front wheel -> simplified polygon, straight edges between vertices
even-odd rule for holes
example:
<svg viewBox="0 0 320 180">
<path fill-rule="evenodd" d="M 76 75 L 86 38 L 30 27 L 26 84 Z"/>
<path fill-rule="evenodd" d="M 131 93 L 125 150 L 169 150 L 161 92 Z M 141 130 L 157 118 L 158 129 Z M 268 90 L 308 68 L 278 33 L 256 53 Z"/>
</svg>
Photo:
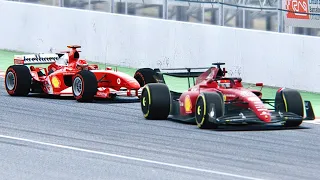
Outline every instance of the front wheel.
<svg viewBox="0 0 320 180">
<path fill-rule="evenodd" d="M 300 94 L 297 90 L 289 89 L 281 89 L 276 93 L 275 102 L 275 111 L 278 112 L 278 111 L 283 112 L 290 112 L 295 114 L 301 116 L 301 120 L 289 120 L 288 118 L 284 124 L 284 126 L 289 127 L 294 127 L 298 126 L 302 123 L 304 115 L 304 104 L 302 98 Z"/>
<path fill-rule="evenodd" d="M 73 95 L 78 102 L 92 102 L 97 92 L 98 85 L 96 77 L 94 73 L 90 71 L 84 70 L 79 72 L 78 72 L 73 79 L 72 86 Z"/>
<path fill-rule="evenodd" d="M 195 117 L 196 121 L 198 127 L 202 129 L 214 129 L 218 128 L 218 124 L 216 123 L 216 119 L 224 114 L 224 102 L 219 93 L 215 92 L 204 92 L 199 95 L 196 101 Z"/>
</svg>

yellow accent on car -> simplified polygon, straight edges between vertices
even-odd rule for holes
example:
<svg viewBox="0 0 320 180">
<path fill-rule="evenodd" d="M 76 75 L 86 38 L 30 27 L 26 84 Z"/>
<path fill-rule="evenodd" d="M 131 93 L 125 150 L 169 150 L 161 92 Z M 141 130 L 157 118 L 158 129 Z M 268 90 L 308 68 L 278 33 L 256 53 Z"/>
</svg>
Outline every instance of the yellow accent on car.
<svg viewBox="0 0 320 180">
<path fill-rule="evenodd" d="M 202 126 L 205 120 L 206 112 L 206 103 L 204 95 L 199 95 L 197 99 L 197 102 L 199 98 L 202 98 L 203 100 L 203 115 L 200 123 L 199 124 L 197 120 L 196 123 L 197 121 L 197 126 L 200 127 Z"/>
<path fill-rule="evenodd" d="M 144 96 L 142 101 L 143 105 L 144 107 L 146 104 L 146 98 Z"/>
<path fill-rule="evenodd" d="M 201 111 L 201 107 L 199 105 L 197 109 L 197 114 L 200 115 Z"/>
<path fill-rule="evenodd" d="M 149 103 L 148 101 L 148 107 L 149 105 L 147 113 L 145 114 L 144 115 L 145 119 L 146 118 L 149 116 L 150 110 L 149 108 L 151 104 L 151 97 L 150 90 L 148 86 L 145 86 L 146 91 L 147 91 Z"/>
<path fill-rule="evenodd" d="M 191 112 L 192 107 L 192 103 L 189 95 L 188 94 L 185 98 L 184 102 L 185 112 L 187 113 L 191 113 L 192 111 Z"/>
<path fill-rule="evenodd" d="M 55 76 L 53 76 L 51 80 L 52 84 L 54 87 L 55 88 L 59 88 L 60 86 L 60 80 Z"/>
<path fill-rule="evenodd" d="M 285 107 L 285 111 L 288 112 L 287 102 L 285 97 L 283 92 L 282 95 L 282 96 Z"/>
</svg>

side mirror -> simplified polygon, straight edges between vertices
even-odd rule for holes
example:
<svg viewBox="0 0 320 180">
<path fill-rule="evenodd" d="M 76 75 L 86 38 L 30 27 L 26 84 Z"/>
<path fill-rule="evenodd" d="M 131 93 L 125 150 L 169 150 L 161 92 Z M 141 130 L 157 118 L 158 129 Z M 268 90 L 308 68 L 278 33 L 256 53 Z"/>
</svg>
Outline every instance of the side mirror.
<svg viewBox="0 0 320 180">
<path fill-rule="evenodd" d="M 258 86 L 262 87 L 263 85 L 263 83 L 256 83 L 256 86 Z"/>
</svg>

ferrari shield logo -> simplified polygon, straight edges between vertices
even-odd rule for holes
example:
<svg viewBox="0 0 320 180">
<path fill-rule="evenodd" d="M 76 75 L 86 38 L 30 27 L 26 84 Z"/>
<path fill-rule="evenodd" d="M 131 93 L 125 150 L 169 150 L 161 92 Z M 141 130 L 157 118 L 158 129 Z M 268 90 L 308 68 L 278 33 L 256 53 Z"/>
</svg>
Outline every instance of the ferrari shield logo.
<svg viewBox="0 0 320 180">
<path fill-rule="evenodd" d="M 192 107 L 192 103 L 189 95 L 188 94 L 185 98 L 184 102 L 185 112 L 187 113 L 191 113 L 192 111 L 191 112 Z"/>
</svg>

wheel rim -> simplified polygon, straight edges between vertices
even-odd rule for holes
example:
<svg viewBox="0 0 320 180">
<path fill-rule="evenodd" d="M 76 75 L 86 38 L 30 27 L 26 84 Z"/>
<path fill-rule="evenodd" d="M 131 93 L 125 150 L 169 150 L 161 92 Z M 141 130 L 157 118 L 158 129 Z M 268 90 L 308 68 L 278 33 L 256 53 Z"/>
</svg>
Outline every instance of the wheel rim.
<svg viewBox="0 0 320 180">
<path fill-rule="evenodd" d="M 73 87 L 73 91 L 75 96 L 79 96 L 82 92 L 82 79 L 80 77 L 76 77 L 74 80 Z"/>
<path fill-rule="evenodd" d="M 141 97 L 141 103 L 142 111 L 145 116 L 148 116 L 149 112 L 149 96 L 148 91 L 147 89 L 143 89 L 143 91 Z"/>
<path fill-rule="evenodd" d="M 199 96 L 199 97 L 196 103 L 195 116 L 196 122 L 198 126 L 202 125 L 205 117 L 205 113 L 206 109 L 205 108 L 205 104 L 204 100 L 202 96 Z"/>
<path fill-rule="evenodd" d="M 13 90 L 15 86 L 15 76 L 13 72 L 11 71 L 7 73 L 6 78 L 6 85 L 8 89 L 9 90 Z"/>
</svg>

